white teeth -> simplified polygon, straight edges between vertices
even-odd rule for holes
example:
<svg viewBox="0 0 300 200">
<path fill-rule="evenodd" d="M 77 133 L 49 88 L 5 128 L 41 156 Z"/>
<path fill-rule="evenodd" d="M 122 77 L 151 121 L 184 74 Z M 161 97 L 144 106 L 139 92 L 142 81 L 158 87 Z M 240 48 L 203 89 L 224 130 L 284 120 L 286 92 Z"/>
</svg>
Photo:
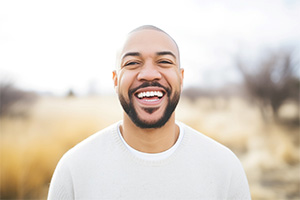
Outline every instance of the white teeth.
<svg viewBox="0 0 300 200">
<path fill-rule="evenodd" d="M 141 93 L 140 92 L 137 96 L 139 97 L 137 98 L 143 98 L 143 94 Z"/>
<path fill-rule="evenodd" d="M 141 98 L 148 97 L 155 97 L 153 96 L 162 97 L 163 95 L 164 94 L 160 91 L 148 91 L 146 92 L 141 92 L 137 94 L 137 97 L 141 99 Z"/>
</svg>

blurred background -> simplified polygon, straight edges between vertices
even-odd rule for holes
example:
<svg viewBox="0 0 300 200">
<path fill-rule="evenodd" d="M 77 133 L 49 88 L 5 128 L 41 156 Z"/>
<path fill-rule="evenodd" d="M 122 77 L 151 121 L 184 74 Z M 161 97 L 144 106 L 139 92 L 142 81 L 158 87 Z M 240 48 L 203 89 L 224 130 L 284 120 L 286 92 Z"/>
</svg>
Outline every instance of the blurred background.
<svg viewBox="0 0 300 200">
<path fill-rule="evenodd" d="M 121 119 L 122 109 L 114 92 L 111 72 L 115 66 L 116 51 L 125 35 L 130 31 L 140 25 L 149 24 L 155 25 L 169 33 L 178 43 L 181 53 L 181 65 L 185 70 L 184 90 L 176 114 L 178 119 L 230 148 L 241 160 L 247 175 L 253 200 L 300 199 L 300 147 L 299 112 L 300 16 L 300 0 L 217 0 L 213 1 L 205 0 L 155 0 L 142 2 L 137 0 L 87 1 L 56 0 L 50 1 L 15 1 L 0 1 L 0 181 L 0 199 L 45 199 L 53 172 L 58 161 L 65 152 L 76 144 L 97 131 Z"/>
</svg>

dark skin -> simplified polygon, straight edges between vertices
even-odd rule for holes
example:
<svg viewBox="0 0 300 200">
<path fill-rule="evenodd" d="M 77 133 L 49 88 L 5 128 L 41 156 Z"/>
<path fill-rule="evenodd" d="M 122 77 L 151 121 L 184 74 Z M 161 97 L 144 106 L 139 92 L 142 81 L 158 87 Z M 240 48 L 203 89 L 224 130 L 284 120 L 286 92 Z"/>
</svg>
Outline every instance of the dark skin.
<svg viewBox="0 0 300 200">
<path fill-rule="evenodd" d="M 120 128 L 122 134 L 126 142 L 133 148 L 142 152 L 151 153 L 155 153 L 162 152 L 172 147 L 177 140 L 179 133 L 179 128 L 175 123 L 175 110 L 181 92 L 184 70 L 179 67 L 179 54 L 177 46 L 173 40 L 166 34 L 156 30 L 146 29 L 130 33 L 122 49 L 120 59 L 120 65 L 117 71 L 113 71 L 113 77 L 115 88 L 124 109 L 123 116 L 123 122 Z M 135 119 L 131 116 L 130 112 L 135 112 L 135 116 L 143 125 L 136 123 Z"/>
</svg>

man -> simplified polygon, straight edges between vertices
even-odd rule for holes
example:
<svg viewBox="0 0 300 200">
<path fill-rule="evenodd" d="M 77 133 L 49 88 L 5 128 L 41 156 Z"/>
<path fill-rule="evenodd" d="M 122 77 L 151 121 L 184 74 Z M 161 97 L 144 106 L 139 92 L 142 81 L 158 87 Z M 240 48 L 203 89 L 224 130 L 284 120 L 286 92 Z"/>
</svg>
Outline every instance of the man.
<svg viewBox="0 0 300 200">
<path fill-rule="evenodd" d="M 250 195 L 247 180 L 243 169 L 237 157 L 227 148 L 182 123 L 175 121 L 175 109 L 181 93 L 184 71 L 180 66 L 179 50 L 174 40 L 165 32 L 153 26 L 143 26 L 131 31 L 121 51 L 117 70 L 113 72 L 114 85 L 124 111 L 123 120 L 93 135 L 66 153 L 60 161 L 54 173 L 49 190 L 48 199 L 206 199 L 250 199 Z"/>
</svg>

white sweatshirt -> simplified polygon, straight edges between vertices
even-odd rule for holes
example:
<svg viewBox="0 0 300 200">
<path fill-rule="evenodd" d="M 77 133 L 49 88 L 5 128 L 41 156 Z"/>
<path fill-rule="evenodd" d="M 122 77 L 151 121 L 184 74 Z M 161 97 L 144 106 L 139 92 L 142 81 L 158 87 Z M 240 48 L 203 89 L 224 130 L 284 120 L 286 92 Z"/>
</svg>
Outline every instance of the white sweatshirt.
<svg viewBox="0 0 300 200">
<path fill-rule="evenodd" d="M 136 199 L 140 200 L 145 199 L 178 199 L 185 200 L 194 199 L 215 200 L 226 199 L 230 200 L 234 199 L 241 200 L 251 199 L 247 179 L 243 169 L 237 157 L 227 148 L 204 135 L 181 123 L 180 124 L 181 128 L 184 133 L 183 137 L 174 152 L 170 155 L 163 159 L 155 160 L 144 159 L 130 151 L 120 137 L 118 130 L 119 122 L 91 136 L 77 145 L 66 153 L 59 162 L 56 168 L 50 185 L 48 197 L 49 200 L 70 199 L 128 199 L 132 200 Z"/>
</svg>

